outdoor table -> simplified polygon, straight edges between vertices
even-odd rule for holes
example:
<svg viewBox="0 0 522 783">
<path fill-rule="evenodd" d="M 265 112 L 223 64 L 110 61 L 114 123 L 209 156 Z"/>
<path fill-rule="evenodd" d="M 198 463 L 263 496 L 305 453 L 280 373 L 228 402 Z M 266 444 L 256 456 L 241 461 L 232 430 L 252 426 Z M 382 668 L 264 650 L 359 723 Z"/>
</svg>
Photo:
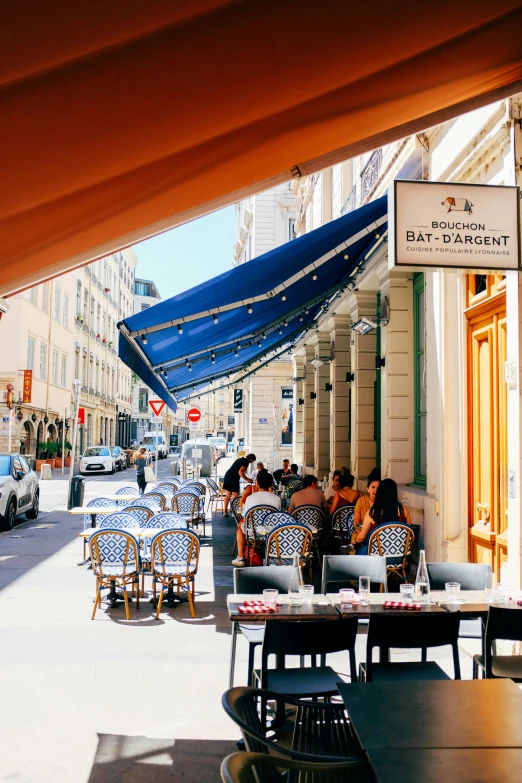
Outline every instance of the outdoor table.
<svg viewBox="0 0 522 783">
<path fill-rule="evenodd" d="M 457 680 L 413 682 L 338 683 L 338 688 L 362 748 L 371 756 L 372 750 L 390 751 L 399 749 L 482 748 L 522 748 L 522 691 L 513 681 L 505 679 Z M 450 776 L 450 780 L 461 779 Z"/>
<path fill-rule="evenodd" d="M 427 749 L 371 750 L 370 759 L 377 783 L 439 783 L 443 781 L 456 781 L 463 783 L 519 783 L 521 776 L 522 748 L 488 748 Z"/>
<path fill-rule="evenodd" d="M 370 593 L 370 605 L 362 606 L 360 603 L 349 606 L 341 605 L 338 593 L 328 593 L 327 598 L 340 614 L 342 618 L 348 618 L 355 615 L 361 619 L 368 618 L 373 614 L 385 612 L 388 614 L 397 615 L 412 614 L 412 610 L 393 608 L 384 608 L 384 602 L 388 600 L 392 601 L 396 601 L 400 599 L 400 595 L 396 593 Z M 414 611 L 414 613 L 438 613 L 446 611 L 442 607 L 435 603 L 430 603 L 422 606 L 422 609 Z"/>
<path fill-rule="evenodd" d="M 137 489 L 135 495 L 122 495 L 112 494 L 114 495 L 103 494 L 104 498 L 118 503 L 121 502 L 128 502 L 132 500 L 137 500 L 140 496 Z"/>
<path fill-rule="evenodd" d="M 274 620 L 335 620 L 339 619 L 339 614 L 325 596 L 320 594 L 313 594 L 312 603 L 299 606 L 290 606 L 288 602 L 288 595 L 281 593 L 277 599 L 283 603 L 278 607 L 278 612 L 269 614 L 243 614 L 238 611 L 238 607 L 243 604 L 245 600 L 263 600 L 263 595 L 229 594 L 227 598 L 227 607 L 230 621 L 234 623 L 253 624 L 263 624 L 267 618 Z"/>
<path fill-rule="evenodd" d="M 122 508 L 118 506 L 108 507 L 94 507 L 83 506 L 79 507 L 74 507 L 68 511 L 69 514 L 78 515 L 90 515 L 91 519 L 91 526 L 93 529 L 96 525 L 96 518 L 98 514 L 110 514 L 120 512 Z"/>
</svg>

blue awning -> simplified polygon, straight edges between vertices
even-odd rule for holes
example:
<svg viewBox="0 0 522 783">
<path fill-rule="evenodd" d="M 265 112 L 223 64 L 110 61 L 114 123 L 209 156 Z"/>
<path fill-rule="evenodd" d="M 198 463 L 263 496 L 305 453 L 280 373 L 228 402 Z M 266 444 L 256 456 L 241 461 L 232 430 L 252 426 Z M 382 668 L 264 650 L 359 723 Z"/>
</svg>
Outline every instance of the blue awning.
<svg viewBox="0 0 522 783">
<path fill-rule="evenodd" d="M 120 323 L 119 356 L 172 410 L 176 411 L 176 401 L 187 398 L 213 381 L 257 366 L 294 344 L 328 306 L 331 298 L 344 289 L 387 230 L 387 200 L 384 196 L 311 232 L 189 290 L 130 317 Z"/>
</svg>

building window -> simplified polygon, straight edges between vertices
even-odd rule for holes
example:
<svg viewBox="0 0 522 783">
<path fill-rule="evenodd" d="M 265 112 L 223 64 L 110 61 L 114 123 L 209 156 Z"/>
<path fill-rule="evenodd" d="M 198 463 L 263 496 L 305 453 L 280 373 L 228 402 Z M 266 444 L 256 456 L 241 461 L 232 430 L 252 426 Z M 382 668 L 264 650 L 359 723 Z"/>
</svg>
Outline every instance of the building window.
<svg viewBox="0 0 522 783">
<path fill-rule="evenodd" d="M 30 290 L 30 301 L 33 305 L 37 306 L 37 296 L 38 288 L 34 285 Z"/>
<path fill-rule="evenodd" d="M 67 385 L 67 360 L 66 356 L 62 355 L 61 360 L 61 386 L 65 388 Z"/>
<path fill-rule="evenodd" d="M 69 299 L 68 295 L 64 293 L 63 300 L 62 322 L 64 327 L 68 328 L 68 299 Z"/>
<path fill-rule="evenodd" d="M 143 311 L 150 308 L 150 304 L 142 303 L 141 306 L 141 311 Z"/>
<path fill-rule="evenodd" d="M 95 298 L 91 296 L 90 309 L 90 328 L 94 330 L 95 314 Z"/>
<path fill-rule="evenodd" d="M 61 301 L 60 290 L 56 285 L 54 291 L 54 306 L 53 310 L 54 310 L 53 314 L 54 320 L 60 322 L 60 309 L 61 311 L 60 305 Z"/>
<path fill-rule="evenodd" d="M 288 222 L 288 241 L 290 241 L 296 238 L 295 227 L 296 221 L 294 218 L 290 218 Z"/>
<path fill-rule="evenodd" d="M 82 290 L 82 286 L 81 282 L 78 282 L 77 286 L 76 303 L 76 313 L 78 316 L 81 312 L 81 302 Z"/>
<path fill-rule="evenodd" d="M 87 288 L 85 288 L 84 291 L 84 297 L 83 310 L 84 318 L 87 319 L 88 313 L 88 304 L 89 296 Z"/>
<path fill-rule="evenodd" d="M 139 388 L 139 412 L 144 413 L 148 412 L 148 390 L 145 388 Z"/>
<path fill-rule="evenodd" d="M 421 487 L 426 488 L 427 468 L 427 435 L 426 396 L 426 367 L 425 344 L 425 276 L 422 272 L 414 275 L 413 286 L 414 361 L 414 484 Z"/>
<path fill-rule="evenodd" d="M 27 369 L 32 371 L 34 368 L 35 341 L 35 339 L 31 337 L 28 338 L 27 357 Z"/>
<path fill-rule="evenodd" d="M 97 334 L 100 334 L 100 330 L 101 312 L 101 305 L 99 304 L 97 305 L 96 326 L 96 330 Z"/>
<path fill-rule="evenodd" d="M 220 403 L 224 403 L 224 394 L 220 394 L 219 397 L 219 401 Z"/>
<path fill-rule="evenodd" d="M 222 430 L 224 427 L 224 420 L 220 420 L 219 423 L 219 428 Z"/>
<path fill-rule="evenodd" d="M 40 362 L 39 371 L 40 379 L 45 381 L 47 377 L 47 346 L 41 342 L 40 347 Z"/>
<path fill-rule="evenodd" d="M 53 384 L 57 385 L 58 381 L 58 351 L 53 349 L 52 353 L 51 374 L 51 380 Z"/>
<path fill-rule="evenodd" d="M 49 283 L 45 282 L 42 286 L 42 309 L 45 313 L 49 313 Z"/>
</svg>

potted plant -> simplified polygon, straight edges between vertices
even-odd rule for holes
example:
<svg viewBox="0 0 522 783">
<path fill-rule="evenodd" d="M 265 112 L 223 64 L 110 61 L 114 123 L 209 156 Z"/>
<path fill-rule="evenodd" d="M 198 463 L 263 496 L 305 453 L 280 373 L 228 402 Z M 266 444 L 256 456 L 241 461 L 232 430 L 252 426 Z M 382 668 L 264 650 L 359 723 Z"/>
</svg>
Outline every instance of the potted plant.
<svg viewBox="0 0 522 783">
<path fill-rule="evenodd" d="M 39 457 L 36 461 L 36 469 L 37 471 L 41 469 L 41 467 L 46 461 L 48 453 L 47 451 L 48 443 L 46 442 L 38 442 L 38 449 Z"/>
<path fill-rule="evenodd" d="M 111 339 L 108 343 L 108 347 L 111 348 L 113 347 L 113 342 Z"/>
<path fill-rule="evenodd" d="M 46 451 L 47 455 L 46 463 L 50 465 L 53 470 L 56 465 L 56 455 L 58 451 L 58 444 L 53 441 L 49 441 L 46 445 Z"/>
<path fill-rule="evenodd" d="M 66 467 L 70 466 L 71 462 L 71 458 L 70 453 L 72 448 L 72 444 L 67 440 L 65 440 L 64 445 L 65 450 L 69 453 L 68 454 L 62 458 L 65 460 L 65 465 Z"/>
</svg>

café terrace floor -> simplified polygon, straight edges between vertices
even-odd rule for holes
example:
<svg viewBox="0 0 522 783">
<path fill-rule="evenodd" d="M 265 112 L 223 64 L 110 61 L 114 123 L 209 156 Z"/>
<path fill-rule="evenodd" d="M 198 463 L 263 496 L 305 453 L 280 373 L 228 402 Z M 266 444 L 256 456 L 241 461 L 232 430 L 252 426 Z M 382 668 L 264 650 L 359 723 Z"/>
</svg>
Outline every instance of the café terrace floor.
<svg viewBox="0 0 522 783">
<path fill-rule="evenodd" d="M 191 619 L 187 604 L 164 610 L 156 622 L 147 598 L 142 601 L 139 613 L 131 605 L 131 620 L 126 622 L 122 604 L 112 611 L 103 604 L 94 621 L 90 619 L 94 594 L 93 572 L 77 565 L 82 556 L 82 547 L 77 535 L 83 525 L 81 518 L 69 516 L 60 503 L 57 510 L 46 511 L 57 504 L 43 500 L 44 511 L 36 522 L 22 523 L 14 531 L 0 534 L 0 737 L 0 781 L 12 783 L 74 782 L 79 783 L 150 783 L 219 781 L 220 761 L 235 749 L 239 733 L 221 709 L 221 695 L 227 689 L 231 635 L 226 609 L 226 595 L 232 591 L 231 552 L 235 526 L 231 518 L 216 517 L 202 544 L 199 572 L 196 581 L 196 619 Z M 478 648 L 478 642 L 464 640 L 461 647 L 462 677 L 471 678 L 471 656 Z M 235 685 L 245 684 L 247 644 L 239 639 Z M 328 657 L 328 662 L 341 674 L 348 672 L 348 656 L 340 654 Z M 435 659 L 452 674 L 450 651 L 440 650 Z M 365 657 L 365 636 L 360 634 L 357 652 L 358 662 Z M 418 653 L 400 652 L 405 659 Z"/>
</svg>

